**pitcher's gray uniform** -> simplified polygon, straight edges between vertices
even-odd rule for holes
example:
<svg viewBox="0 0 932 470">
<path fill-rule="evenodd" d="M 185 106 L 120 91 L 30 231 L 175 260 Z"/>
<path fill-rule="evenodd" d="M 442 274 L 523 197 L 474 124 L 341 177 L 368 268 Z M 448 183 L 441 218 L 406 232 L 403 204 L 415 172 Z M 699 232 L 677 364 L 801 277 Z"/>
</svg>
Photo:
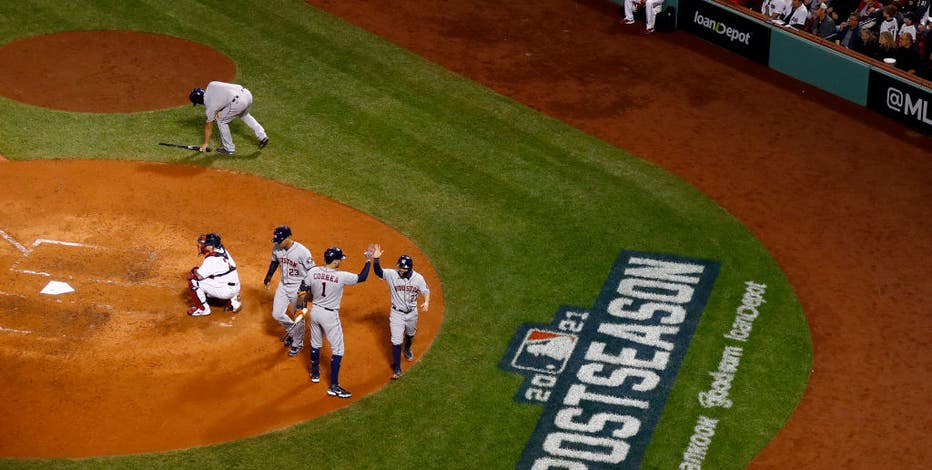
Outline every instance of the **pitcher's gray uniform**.
<svg viewBox="0 0 932 470">
<path fill-rule="evenodd" d="M 344 338 L 339 313 L 344 287 L 363 282 L 367 279 L 371 261 L 367 259 L 362 271 L 358 274 L 338 270 L 342 260 L 346 258 L 341 249 L 337 247 L 331 247 L 324 252 L 325 266 L 316 266 L 310 270 L 307 283 L 313 304 L 311 311 L 311 382 L 319 382 L 319 373 L 320 351 L 325 336 L 330 343 L 331 349 L 331 384 L 327 392 L 331 396 L 337 396 L 341 398 L 348 398 L 353 394 L 339 386 L 339 374 L 342 358 L 345 352 Z"/>
<path fill-rule="evenodd" d="M 314 264 L 311 252 L 304 246 L 291 238 L 292 232 L 288 226 L 279 226 L 275 230 L 272 242 L 275 243 L 272 250 L 271 261 L 264 283 L 267 288 L 276 269 L 280 266 L 280 281 L 275 293 L 273 304 L 272 316 L 287 332 L 295 323 L 288 314 L 289 304 L 293 309 L 297 303 L 299 289 Z M 304 339 L 304 318 L 292 330 L 290 341 L 286 341 L 286 347 L 290 347 L 289 356 L 294 357 L 303 349 Z"/>
<path fill-rule="evenodd" d="M 231 155 L 236 151 L 228 124 L 238 117 L 254 132 L 259 143 L 259 148 L 263 148 L 268 142 L 268 137 L 264 129 L 250 113 L 253 102 L 253 97 L 250 91 L 241 85 L 212 81 L 204 91 L 196 87 L 189 97 L 194 104 L 203 104 L 205 108 L 206 119 L 205 130 L 205 137 L 202 149 L 208 145 L 212 129 L 212 123 L 216 122 L 220 132 L 223 149 L 216 149 L 219 153 Z"/>
<path fill-rule="evenodd" d="M 429 309 L 430 291 L 425 279 L 421 274 L 413 270 L 413 259 L 407 255 L 400 256 L 396 264 L 399 269 L 383 269 L 380 264 L 381 247 L 377 245 L 374 254 L 373 269 L 376 275 L 385 280 L 389 289 L 391 304 L 389 319 L 390 333 L 390 339 L 392 346 L 392 358 L 393 380 L 400 378 L 402 374 L 400 360 L 403 342 L 405 359 L 413 360 L 411 346 L 417 330 L 418 316 L 418 295 L 423 296 L 424 300 L 422 308 L 425 312 Z"/>
</svg>

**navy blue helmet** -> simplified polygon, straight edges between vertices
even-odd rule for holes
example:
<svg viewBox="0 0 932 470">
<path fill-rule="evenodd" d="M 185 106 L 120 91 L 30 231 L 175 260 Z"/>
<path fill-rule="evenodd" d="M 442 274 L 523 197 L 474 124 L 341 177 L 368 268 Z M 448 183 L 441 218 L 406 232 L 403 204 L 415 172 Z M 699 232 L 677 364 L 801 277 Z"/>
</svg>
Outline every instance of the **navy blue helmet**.
<svg viewBox="0 0 932 470">
<path fill-rule="evenodd" d="M 204 105 L 204 90 L 200 88 L 194 88 L 189 95 L 189 99 L 195 107 L 198 104 Z"/>
<path fill-rule="evenodd" d="M 285 225 L 282 225 L 275 228 L 273 237 L 272 242 L 275 243 L 279 243 L 292 235 L 292 232 L 289 226 Z"/>
<path fill-rule="evenodd" d="M 339 260 L 346 259 L 346 257 L 343 252 L 341 248 L 337 247 L 331 247 L 326 250 L 324 254 L 325 263 L 329 264 L 333 261 L 339 259 Z"/>
<path fill-rule="evenodd" d="M 402 269 L 413 269 L 413 259 L 408 255 L 401 255 L 397 262 L 397 266 Z"/>
</svg>

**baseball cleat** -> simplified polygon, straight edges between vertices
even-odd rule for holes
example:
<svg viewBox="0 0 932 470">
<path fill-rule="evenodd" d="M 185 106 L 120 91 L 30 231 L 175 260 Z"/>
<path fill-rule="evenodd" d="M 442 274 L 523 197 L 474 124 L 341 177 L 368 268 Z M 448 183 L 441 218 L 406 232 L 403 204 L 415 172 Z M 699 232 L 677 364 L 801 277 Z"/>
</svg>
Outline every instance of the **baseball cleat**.
<svg viewBox="0 0 932 470">
<path fill-rule="evenodd" d="M 414 356 L 411 350 L 409 349 L 404 349 L 403 354 L 406 360 L 411 361 L 413 360 Z"/>
<path fill-rule="evenodd" d="M 233 298 L 229 302 L 229 308 L 234 314 L 240 311 L 242 307 L 241 297 L 239 294 Z"/>
<path fill-rule="evenodd" d="M 197 307 L 190 307 L 187 312 L 189 316 L 205 316 L 210 315 L 210 311 L 206 309 L 202 309 Z"/>
<path fill-rule="evenodd" d="M 391 380 L 396 380 L 400 379 L 402 375 L 402 371 L 400 368 L 396 368 L 393 373 Z"/>
<path fill-rule="evenodd" d="M 330 396 L 335 396 L 341 398 L 348 398 L 352 396 L 352 393 L 344 389 L 338 385 L 331 385 L 326 393 Z"/>
<path fill-rule="evenodd" d="M 290 349 L 288 353 L 289 358 L 290 357 L 294 357 L 298 355 L 303 348 L 303 346 L 295 346 L 293 345 Z"/>
<path fill-rule="evenodd" d="M 218 154 L 230 156 L 234 155 L 235 153 L 234 151 L 230 151 L 222 147 L 215 150 Z"/>
<path fill-rule="evenodd" d="M 258 146 L 259 149 L 261 149 L 265 147 L 269 142 L 269 138 L 267 137 L 259 141 Z"/>
<path fill-rule="evenodd" d="M 634 24 L 635 22 L 634 20 L 624 19 L 620 21 L 623 24 L 627 25 Z"/>
<path fill-rule="evenodd" d="M 319 371 L 312 371 L 310 374 L 310 378 L 311 382 L 315 383 L 319 383 L 320 381 L 320 376 Z"/>
<path fill-rule="evenodd" d="M 289 336 L 284 342 L 284 346 L 285 348 L 289 348 L 292 346 L 293 342 L 294 341 L 292 337 Z"/>
</svg>

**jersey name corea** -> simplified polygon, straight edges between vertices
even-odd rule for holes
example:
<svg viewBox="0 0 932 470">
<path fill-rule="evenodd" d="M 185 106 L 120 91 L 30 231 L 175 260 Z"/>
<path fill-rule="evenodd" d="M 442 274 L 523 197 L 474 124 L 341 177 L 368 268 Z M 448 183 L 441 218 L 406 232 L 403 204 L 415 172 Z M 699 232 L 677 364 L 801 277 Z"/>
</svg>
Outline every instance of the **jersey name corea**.
<svg viewBox="0 0 932 470">
<path fill-rule="evenodd" d="M 315 266 L 311 253 L 307 248 L 298 242 L 293 242 L 290 248 L 286 250 L 281 248 L 277 243 L 273 249 L 271 258 L 273 262 L 277 261 L 280 265 L 281 278 L 280 283 L 286 286 L 299 286 L 301 281 L 307 278 L 309 270 Z"/>
<path fill-rule="evenodd" d="M 424 294 L 429 293 L 429 289 L 423 276 L 415 271 L 411 273 L 409 280 L 401 277 L 398 271 L 394 269 L 383 269 L 383 278 L 386 282 L 389 288 L 392 306 L 398 310 L 407 313 L 417 309 L 417 298 L 419 294 Z"/>
<path fill-rule="evenodd" d="M 344 271 L 340 271 L 323 266 L 319 266 L 311 269 L 308 280 L 314 305 L 324 308 L 334 310 L 339 310 L 343 293 L 343 287 L 346 285 L 355 285 L 358 281 L 359 275 L 357 274 Z"/>
</svg>

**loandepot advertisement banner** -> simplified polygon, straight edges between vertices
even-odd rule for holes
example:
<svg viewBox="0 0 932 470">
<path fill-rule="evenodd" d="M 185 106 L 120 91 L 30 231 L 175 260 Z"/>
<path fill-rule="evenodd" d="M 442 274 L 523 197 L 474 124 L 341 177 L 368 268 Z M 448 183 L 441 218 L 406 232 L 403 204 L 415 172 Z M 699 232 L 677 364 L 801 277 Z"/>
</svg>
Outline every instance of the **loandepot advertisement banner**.
<svg viewBox="0 0 932 470">
<path fill-rule="evenodd" d="M 516 467 L 525 469 L 568 468 L 638 468 L 667 399 L 719 272 L 718 262 L 660 254 L 625 251 L 620 254 L 593 308 L 561 307 L 551 324 L 523 324 L 514 336 L 500 365 L 502 369 L 524 375 L 525 380 L 515 397 L 517 401 L 544 405 L 545 409 Z M 713 392 L 706 398 L 720 401 L 724 398 Z"/>
<path fill-rule="evenodd" d="M 699 0 L 680 0 L 677 26 L 718 45 L 765 65 L 769 64 L 771 32 L 770 28 L 743 16 L 729 9 Z"/>
</svg>

